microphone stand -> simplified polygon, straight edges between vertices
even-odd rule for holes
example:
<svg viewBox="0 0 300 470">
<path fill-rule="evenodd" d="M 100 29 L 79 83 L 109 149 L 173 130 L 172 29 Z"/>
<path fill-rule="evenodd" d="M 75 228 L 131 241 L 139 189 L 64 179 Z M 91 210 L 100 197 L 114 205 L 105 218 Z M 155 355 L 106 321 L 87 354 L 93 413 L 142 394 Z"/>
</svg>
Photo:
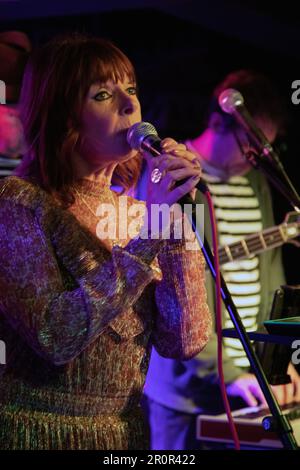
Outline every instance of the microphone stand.
<svg viewBox="0 0 300 470">
<path fill-rule="evenodd" d="M 265 146 L 260 154 L 250 151 L 245 154 L 245 156 L 248 161 L 256 170 L 260 169 L 266 177 L 281 194 L 285 197 L 296 212 L 300 212 L 300 198 L 297 192 L 286 173 L 282 164 L 277 154 L 273 151 L 269 153 L 267 152 Z"/>
<path fill-rule="evenodd" d="M 284 448 L 291 450 L 297 450 L 298 446 L 294 436 L 292 428 L 286 416 L 282 414 L 276 399 L 269 385 L 261 365 L 253 348 L 235 305 L 222 275 L 221 276 L 221 293 L 223 302 L 237 331 L 239 337 L 255 375 L 261 388 L 277 427 L 277 431 Z M 202 240 L 199 234 L 201 229 L 197 227 L 196 210 L 196 205 L 191 197 L 185 196 L 179 202 L 184 209 L 184 204 L 193 204 L 193 211 L 187 211 L 187 215 L 190 221 L 193 230 L 196 236 L 205 259 L 215 282 L 216 282 L 216 273 L 214 267 L 214 256 L 206 239 Z M 200 181 L 197 186 L 200 191 L 205 192 L 207 188 Z"/>
</svg>

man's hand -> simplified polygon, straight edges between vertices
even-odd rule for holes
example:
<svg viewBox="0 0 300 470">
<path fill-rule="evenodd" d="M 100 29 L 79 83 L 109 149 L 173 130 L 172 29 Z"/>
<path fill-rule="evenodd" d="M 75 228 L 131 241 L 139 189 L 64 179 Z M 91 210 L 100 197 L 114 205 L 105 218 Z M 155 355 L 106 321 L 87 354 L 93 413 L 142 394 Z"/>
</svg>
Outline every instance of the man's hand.
<svg viewBox="0 0 300 470">
<path fill-rule="evenodd" d="M 260 404 L 266 404 L 266 402 L 259 385 L 255 376 L 255 375 L 249 373 L 245 373 L 229 385 L 228 384 L 227 389 L 228 395 L 241 397 L 247 404 L 247 406 L 256 406 Z"/>
<path fill-rule="evenodd" d="M 291 383 L 288 384 L 272 386 L 272 390 L 277 400 L 280 405 L 285 405 L 294 402 L 300 402 L 300 377 L 298 373 L 292 363 L 290 363 L 287 372 L 291 378 Z"/>
<path fill-rule="evenodd" d="M 246 373 L 227 386 L 228 395 L 234 396 L 238 396 L 244 399 L 248 406 L 256 406 L 260 404 L 267 406 L 267 404 L 256 378 L 253 374 Z M 294 402 L 300 402 L 300 377 L 294 366 L 290 363 L 287 371 L 291 378 L 292 383 L 281 385 L 271 386 L 273 392 L 280 406 Z"/>
</svg>

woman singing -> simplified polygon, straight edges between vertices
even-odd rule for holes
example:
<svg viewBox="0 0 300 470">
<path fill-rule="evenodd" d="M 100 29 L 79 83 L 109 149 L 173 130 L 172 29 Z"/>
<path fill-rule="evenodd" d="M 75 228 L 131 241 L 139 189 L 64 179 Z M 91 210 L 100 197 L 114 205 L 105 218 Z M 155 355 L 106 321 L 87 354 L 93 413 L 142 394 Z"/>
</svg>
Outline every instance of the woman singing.
<svg viewBox="0 0 300 470">
<path fill-rule="evenodd" d="M 162 237 L 165 227 L 160 227 L 157 238 L 144 237 L 148 221 L 136 236 L 120 237 L 118 229 L 109 237 L 99 237 L 99 211 L 104 205 L 117 211 L 108 211 L 108 221 L 118 228 L 125 223 L 118 214 L 120 195 L 110 189 L 112 176 L 126 191 L 135 184 L 139 174 L 141 155 L 129 147 L 126 138 L 128 127 L 142 120 L 134 70 L 128 58 L 110 41 L 75 35 L 51 41 L 34 54 L 26 69 L 22 91 L 22 116 L 28 151 L 15 175 L 5 178 L 0 184 L 0 338 L 6 344 L 6 363 L 0 381 L 0 449 L 146 449 L 148 445 L 139 404 L 152 345 L 165 357 L 187 359 L 197 354 L 208 343 L 211 327 L 204 282 L 204 262 L 201 252 L 186 250 L 184 240 Z M 192 192 L 201 175 L 201 169 L 185 146 L 166 138 L 163 142 L 163 156 L 149 162 L 152 177 L 147 205 L 165 203 L 171 206 L 184 195 Z M 138 202 L 132 198 L 126 197 L 128 211 Z"/>
</svg>

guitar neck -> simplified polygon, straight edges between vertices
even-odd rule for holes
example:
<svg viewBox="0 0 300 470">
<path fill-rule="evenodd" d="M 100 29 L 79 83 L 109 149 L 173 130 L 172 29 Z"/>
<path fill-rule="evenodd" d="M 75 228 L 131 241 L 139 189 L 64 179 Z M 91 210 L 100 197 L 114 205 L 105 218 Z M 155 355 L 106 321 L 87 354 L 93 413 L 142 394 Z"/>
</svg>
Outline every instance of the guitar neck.
<svg viewBox="0 0 300 470">
<path fill-rule="evenodd" d="M 298 231 L 291 228 L 290 234 L 287 226 L 281 225 L 266 229 L 264 231 L 250 235 L 239 241 L 224 246 L 219 249 L 219 256 L 220 264 L 223 264 L 244 258 L 248 258 L 253 255 L 263 252 L 276 247 L 280 246 L 290 239 L 298 236 Z"/>
</svg>

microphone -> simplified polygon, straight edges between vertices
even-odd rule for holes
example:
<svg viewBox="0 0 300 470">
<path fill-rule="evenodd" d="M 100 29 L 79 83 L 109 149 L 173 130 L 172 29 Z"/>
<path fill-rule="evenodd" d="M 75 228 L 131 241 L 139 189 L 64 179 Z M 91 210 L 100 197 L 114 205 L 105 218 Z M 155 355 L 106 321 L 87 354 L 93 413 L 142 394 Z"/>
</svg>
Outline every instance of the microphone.
<svg viewBox="0 0 300 470">
<path fill-rule="evenodd" d="M 147 122 L 140 122 L 133 125 L 128 129 L 127 136 L 127 141 L 131 148 L 139 151 L 143 150 L 149 152 L 152 156 L 156 157 L 161 155 L 161 141 L 155 128 L 153 125 Z"/>
<path fill-rule="evenodd" d="M 131 148 L 140 151 L 146 151 L 154 157 L 160 156 L 162 154 L 161 147 L 161 141 L 155 128 L 153 125 L 147 122 L 140 122 L 133 125 L 128 129 L 127 134 L 127 141 Z M 201 179 L 196 186 L 201 192 L 205 193 L 208 189 L 205 183 Z"/>
<path fill-rule="evenodd" d="M 263 133 L 258 127 L 244 105 L 244 100 L 242 95 L 237 90 L 228 88 L 220 94 L 218 99 L 219 105 L 224 112 L 233 116 L 240 125 L 246 132 L 251 143 L 259 155 L 254 157 L 255 165 L 252 158 L 249 159 L 250 163 L 256 168 L 259 166 L 265 174 L 279 191 L 285 196 L 297 212 L 300 212 L 300 198 L 297 192 L 289 178 L 282 164 L 278 155 L 274 150 L 272 146 Z M 263 156 L 267 157 L 265 162 Z M 258 160 L 259 165 L 256 164 Z"/>
<path fill-rule="evenodd" d="M 230 88 L 225 90 L 219 95 L 218 102 L 221 109 L 226 113 L 232 115 L 244 130 L 245 130 L 252 145 L 259 154 L 262 154 L 269 158 L 270 162 L 276 162 L 277 165 L 282 166 L 278 156 L 272 146 L 263 133 L 258 127 L 244 105 L 244 99 L 241 93 L 234 89 Z"/>
</svg>

